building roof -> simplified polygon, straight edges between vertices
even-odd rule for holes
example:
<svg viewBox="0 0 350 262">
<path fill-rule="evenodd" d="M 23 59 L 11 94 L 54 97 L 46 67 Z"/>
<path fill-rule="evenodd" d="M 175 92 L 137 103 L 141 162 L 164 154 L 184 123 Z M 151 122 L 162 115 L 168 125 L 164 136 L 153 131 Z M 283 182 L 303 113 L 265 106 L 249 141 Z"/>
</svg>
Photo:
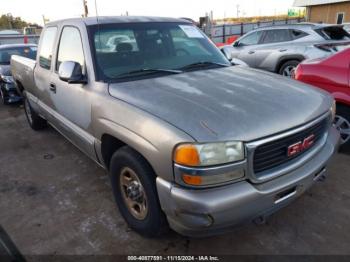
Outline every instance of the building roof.
<svg viewBox="0 0 350 262">
<path fill-rule="evenodd" d="M 331 4 L 342 2 L 350 2 L 349 0 L 295 0 L 294 2 L 294 6 L 298 7 L 302 7 L 318 5 Z"/>
</svg>

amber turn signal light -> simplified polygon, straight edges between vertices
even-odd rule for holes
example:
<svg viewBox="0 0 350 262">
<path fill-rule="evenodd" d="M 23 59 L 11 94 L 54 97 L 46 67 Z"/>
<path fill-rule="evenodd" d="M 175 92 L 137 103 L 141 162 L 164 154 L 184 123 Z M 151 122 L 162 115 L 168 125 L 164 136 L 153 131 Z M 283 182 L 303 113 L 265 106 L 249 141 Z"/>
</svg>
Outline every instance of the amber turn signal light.
<svg viewBox="0 0 350 262">
<path fill-rule="evenodd" d="M 188 144 L 184 144 L 177 147 L 174 156 L 174 162 L 181 165 L 190 166 L 199 166 L 200 164 L 200 157 L 198 153 L 197 148 L 193 145 Z"/>
</svg>

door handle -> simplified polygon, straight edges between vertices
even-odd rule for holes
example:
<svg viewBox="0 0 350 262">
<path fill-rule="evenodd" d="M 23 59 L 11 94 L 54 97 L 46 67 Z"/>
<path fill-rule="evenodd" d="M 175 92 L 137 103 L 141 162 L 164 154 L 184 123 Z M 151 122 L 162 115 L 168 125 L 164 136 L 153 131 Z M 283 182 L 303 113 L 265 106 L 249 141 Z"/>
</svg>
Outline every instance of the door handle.
<svg viewBox="0 0 350 262">
<path fill-rule="evenodd" d="M 289 49 L 280 49 L 279 52 L 284 52 L 288 50 Z"/>
<path fill-rule="evenodd" d="M 248 54 L 255 54 L 255 51 L 249 51 Z"/>
<path fill-rule="evenodd" d="M 50 88 L 49 86 L 50 91 L 53 91 L 51 92 L 56 93 L 56 85 L 54 83 L 50 83 Z"/>
</svg>

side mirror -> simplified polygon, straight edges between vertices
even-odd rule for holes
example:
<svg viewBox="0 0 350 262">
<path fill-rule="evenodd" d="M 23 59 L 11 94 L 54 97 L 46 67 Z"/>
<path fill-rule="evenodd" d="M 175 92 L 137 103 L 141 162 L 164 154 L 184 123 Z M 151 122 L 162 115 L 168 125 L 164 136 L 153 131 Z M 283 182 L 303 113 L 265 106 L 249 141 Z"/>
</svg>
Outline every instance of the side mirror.
<svg viewBox="0 0 350 262">
<path fill-rule="evenodd" d="M 84 76 L 82 72 L 82 68 L 80 64 L 76 62 L 72 61 L 65 61 L 60 64 L 58 73 L 59 77 L 60 80 L 73 84 L 86 84 L 87 80 L 85 76 Z"/>
<path fill-rule="evenodd" d="M 222 46 L 221 51 L 228 60 L 231 61 L 232 59 L 232 57 L 231 48 L 226 46 L 224 47 L 223 48 Z"/>
<path fill-rule="evenodd" d="M 233 46 L 236 47 L 242 46 L 241 45 L 239 41 L 235 41 L 237 42 L 234 42 Z"/>
</svg>

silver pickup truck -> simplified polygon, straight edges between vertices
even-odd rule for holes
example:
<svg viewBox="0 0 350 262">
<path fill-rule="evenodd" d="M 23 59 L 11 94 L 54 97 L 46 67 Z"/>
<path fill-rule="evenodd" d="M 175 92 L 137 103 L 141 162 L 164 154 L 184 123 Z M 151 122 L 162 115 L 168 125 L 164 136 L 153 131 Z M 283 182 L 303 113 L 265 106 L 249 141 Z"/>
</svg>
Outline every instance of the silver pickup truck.
<svg viewBox="0 0 350 262">
<path fill-rule="evenodd" d="M 252 221 L 261 222 L 269 215 L 294 200 L 318 180 L 324 178 L 327 164 L 338 148 L 339 134 L 332 124 L 335 111 L 334 101 L 329 95 L 311 87 L 277 75 L 240 66 L 233 66 L 202 32 L 185 20 L 162 18 L 132 17 L 101 17 L 72 19 L 49 23 L 42 32 L 36 61 L 14 55 L 11 62 L 13 77 L 25 97 L 25 112 L 30 126 L 35 130 L 42 129 L 49 123 L 80 149 L 109 172 L 114 195 L 121 214 L 132 229 L 146 236 L 157 236 L 170 227 L 183 235 L 200 236 L 220 233 L 239 223 Z"/>
</svg>

